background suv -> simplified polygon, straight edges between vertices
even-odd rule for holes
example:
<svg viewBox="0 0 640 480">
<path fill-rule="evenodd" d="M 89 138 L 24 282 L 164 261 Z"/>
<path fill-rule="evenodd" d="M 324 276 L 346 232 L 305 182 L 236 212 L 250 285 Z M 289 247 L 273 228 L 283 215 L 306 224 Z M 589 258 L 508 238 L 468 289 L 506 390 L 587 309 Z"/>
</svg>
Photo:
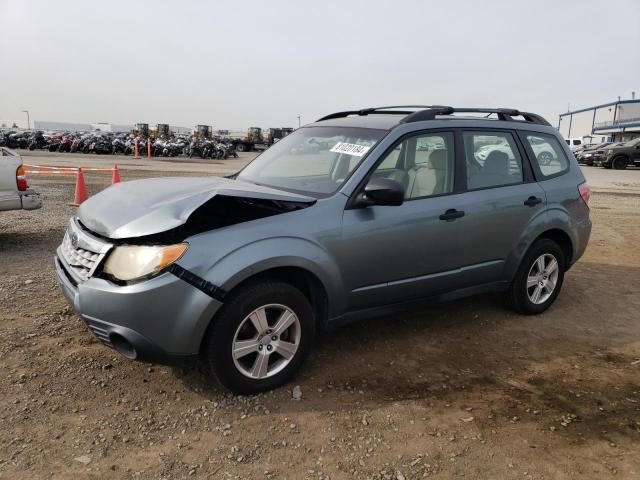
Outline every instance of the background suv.
<svg viewBox="0 0 640 480">
<path fill-rule="evenodd" d="M 640 138 L 635 139 L 622 144 L 612 145 L 605 149 L 604 150 L 604 154 L 600 161 L 601 165 L 607 168 L 622 169 L 626 169 L 627 166 L 640 165 Z"/>
<path fill-rule="evenodd" d="M 559 295 L 565 273 L 585 251 L 590 233 L 588 186 L 568 146 L 553 127 L 537 115 L 510 109 L 462 109 L 420 106 L 371 108 L 331 114 L 286 136 L 231 178 L 158 178 L 117 184 L 84 202 L 71 222 L 55 258 L 57 277 L 65 295 L 96 336 L 129 358 L 174 364 L 200 359 L 225 385 L 236 392 L 253 393 L 280 386 L 297 370 L 309 352 L 317 328 L 330 328 L 422 303 L 496 291 L 504 292 L 513 308 L 524 315 L 544 312 Z M 540 162 L 540 151 L 552 152 L 550 161 Z"/>
</svg>

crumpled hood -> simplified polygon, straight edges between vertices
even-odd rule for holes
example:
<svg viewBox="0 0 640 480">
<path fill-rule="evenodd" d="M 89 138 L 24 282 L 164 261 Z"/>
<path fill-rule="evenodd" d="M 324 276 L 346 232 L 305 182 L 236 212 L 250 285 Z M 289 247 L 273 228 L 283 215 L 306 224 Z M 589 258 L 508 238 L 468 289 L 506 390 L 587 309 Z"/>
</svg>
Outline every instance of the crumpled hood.
<svg viewBox="0 0 640 480">
<path fill-rule="evenodd" d="M 311 203 L 316 202 L 314 198 L 240 181 L 216 177 L 195 178 L 189 177 L 167 177 L 132 181 L 115 184 L 83 202 L 78 211 L 78 217 L 84 226 L 95 233 L 113 239 L 119 239 L 143 236 L 164 232 L 184 224 L 192 213 L 200 206 L 217 195 L 225 196 L 295 202 Z"/>
</svg>

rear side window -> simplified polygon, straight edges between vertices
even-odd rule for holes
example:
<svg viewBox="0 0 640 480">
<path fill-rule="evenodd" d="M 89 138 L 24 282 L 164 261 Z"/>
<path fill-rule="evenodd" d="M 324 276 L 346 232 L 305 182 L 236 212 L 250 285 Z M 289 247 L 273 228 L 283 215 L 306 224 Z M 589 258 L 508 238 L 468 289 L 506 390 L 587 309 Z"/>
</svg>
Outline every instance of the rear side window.
<svg viewBox="0 0 640 480">
<path fill-rule="evenodd" d="M 568 161 L 564 151 L 557 139 L 551 135 L 535 133 L 537 134 L 525 134 L 526 141 L 531 148 L 533 154 L 539 166 L 543 177 L 548 177 L 557 175 L 568 169 Z"/>
<path fill-rule="evenodd" d="M 474 132 L 464 131 L 463 138 L 465 149 L 467 180 L 467 187 L 470 190 L 522 183 L 523 179 L 522 161 L 516 144 L 512 134 L 505 132 Z"/>
</svg>

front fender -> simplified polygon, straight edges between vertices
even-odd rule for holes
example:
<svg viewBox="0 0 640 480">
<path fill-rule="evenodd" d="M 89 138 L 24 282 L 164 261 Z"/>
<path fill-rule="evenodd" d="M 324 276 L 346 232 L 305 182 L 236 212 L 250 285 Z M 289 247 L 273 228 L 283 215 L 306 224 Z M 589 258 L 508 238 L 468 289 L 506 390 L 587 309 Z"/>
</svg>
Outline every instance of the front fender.
<svg viewBox="0 0 640 480">
<path fill-rule="evenodd" d="M 317 277 L 327 291 L 330 317 L 333 311 L 342 311 L 346 303 L 345 289 L 338 265 L 328 252 L 319 245 L 303 238 L 284 236 L 280 236 L 256 241 L 242 246 L 226 255 L 213 264 L 204 275 L 205 279 L 228 292 L 245 280 L 255 275 L 270 269 L 281 267 L 295 267 L 305 269 Z"/>
</svg>

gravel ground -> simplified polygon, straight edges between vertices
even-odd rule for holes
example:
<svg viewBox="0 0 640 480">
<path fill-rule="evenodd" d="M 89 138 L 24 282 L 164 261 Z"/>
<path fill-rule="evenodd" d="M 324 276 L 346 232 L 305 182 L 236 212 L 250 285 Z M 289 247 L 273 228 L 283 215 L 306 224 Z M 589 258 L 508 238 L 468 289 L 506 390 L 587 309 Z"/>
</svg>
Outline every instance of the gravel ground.
<svg viewBox="0 0 640 480">
<path fill-rule="evenodd" d="M 638 321 L 640 270 L 640 196 L 628 191 L 615 193 L 615 185 L 592 196 L 593 235 L 586 255 L 566 276 L 563 292 L 549 312 L 537 317 L 521 317 L 504 308 L 497 294 L 471 298 L 351 325 L 332 334 L 321 334 L 309 360 L 292 383 L 276 391 L 253 397 L 232 396 L 201 373 L 127 361 L 95 340 L 58 291 L 51 260 L 74 208 L 68 205 L 73 195 L 73 179 L 33 177 L 30 182 L 44 195 L 44 209 L 32 212 L 7 212 L 0 215 L 0 478 L 103 478 L 328 479 L 501 478 L 515 479 L 640 478 L 640 325 Z M 170 163 L 166 170 L 128 169 L 122 179 L 164 175 L 192 168 L 184 163 Z M 104 177 L 87 175 L 91 194 L 105 187 Z M 640 171 L 628 170 L 629 184 L 639 185 Z M 215 164 L 198 174 L 226 173 Z"/>
</svg>

